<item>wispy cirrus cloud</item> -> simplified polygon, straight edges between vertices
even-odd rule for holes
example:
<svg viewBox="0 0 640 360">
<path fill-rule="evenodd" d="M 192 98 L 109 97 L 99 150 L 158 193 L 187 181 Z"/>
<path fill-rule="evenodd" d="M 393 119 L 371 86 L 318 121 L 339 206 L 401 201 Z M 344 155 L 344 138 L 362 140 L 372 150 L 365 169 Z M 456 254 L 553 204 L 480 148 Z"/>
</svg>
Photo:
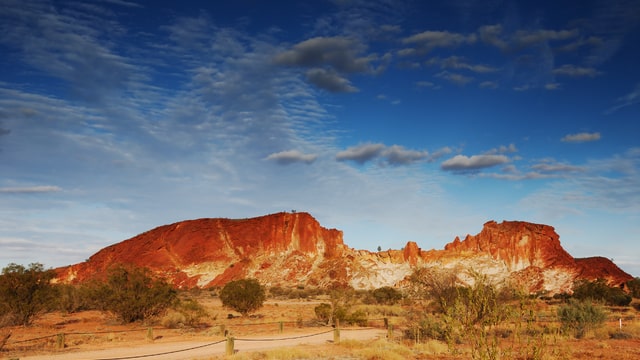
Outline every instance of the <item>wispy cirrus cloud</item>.
<svg viewBox="0 0 640 360">
<path fill-rule="evenodd" d="M 574 77 L 594 77 L 602 74 L 593 67 L 582 67 L 569 64 L 565 64 L 558 68 L 556 68 L 551 72 L 555 75 Z"/>
<path fill-rule="evenodd" d="M 59 192 L 63 190 L 57 186 L 43 185 L 41 186 L 36 186 L 14 187 L 0 187 L 0 193 L 9 194 L 27 194 L 44 193 Z"/>
<path fill-rule="evenodd" d="M 585 132 L 581 133 L 569 134 L 565 136 L 560 140 L 564 142 L 575 143 L 589 142 L 601 140 L 601 134 L 598 132 L 591 133 Z"/>
<path fill-rule="evenodd" d="M 617 98 L 615 102 L 616 104 L 604 112 L 605 114 L 609 115 L 623 108 L 635 105 L 640 104 L 640 83 L 637 83 L 635 89 L 629 93 L 621 97 Z"/>
</svg>

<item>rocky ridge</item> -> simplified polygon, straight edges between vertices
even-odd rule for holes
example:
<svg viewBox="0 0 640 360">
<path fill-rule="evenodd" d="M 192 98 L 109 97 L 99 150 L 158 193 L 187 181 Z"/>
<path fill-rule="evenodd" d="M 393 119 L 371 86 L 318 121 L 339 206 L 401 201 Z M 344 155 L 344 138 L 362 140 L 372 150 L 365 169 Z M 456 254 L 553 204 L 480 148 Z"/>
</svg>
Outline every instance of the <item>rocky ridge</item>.
<svg viewBox="0 0 640 360">
<path fill-rule="evenodd" d="M 349 285 L 357 289 L 370 289 L 385 286 L 402 286 L 414 269 L 421 267 L 434 267 L 455 270 L 461 282 L 472 282 L 468 269 L 487 275 L 495 283 L 513 281 L 525 286 L 532 292 L 558 293 L 569 290 L 576 279 L 605 279 L 612 285 L 619 285 L 633 278 L 607 259 L 599 257 L 575 259 L 564 250 L 553 227 L 519 221 L 487 222 L 479 234 L 466 236 L 464 240 L 456 238 L 442 250 L 423 250 L 414 242 L 408 242 L 404 249 L 375 252 L 351 249 L 344 244 L 342 231 L 324 228 L 308 213 L 288 213 L 285 212 L 248 219 L 201 219 L 184 221 L 159 227 L 101 250 L 82 263 L 57 269 L 59 281 L 77 283 L 103 276 L 110 267 L 119 264 L 143 266 L 180 288 L 221 286 L 232 280 L 252 276 L 268 286 L 285 286 L 298 285 L 320 287 Z"/>
</svg>

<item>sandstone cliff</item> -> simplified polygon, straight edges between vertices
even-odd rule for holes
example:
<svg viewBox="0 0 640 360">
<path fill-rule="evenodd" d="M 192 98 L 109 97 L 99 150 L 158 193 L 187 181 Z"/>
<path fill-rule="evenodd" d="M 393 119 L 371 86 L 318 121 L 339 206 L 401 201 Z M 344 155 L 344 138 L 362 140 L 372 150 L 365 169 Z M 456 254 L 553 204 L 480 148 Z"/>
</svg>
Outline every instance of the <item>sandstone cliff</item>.
<svg viewBox="0 0 640 360">
<path fill-rule="evenodd" d="M 469 269 L 484 274 L 497 283 L 514 282 L 526 287 L 530 292 L 546 292 L 553 293 L 569 291 L 573 282 L 578 279 L 605 279 L 612 285 L 619 285 L 633 278 L 606 258 L 575 259 L 560 246 L 559 236 L 551 226 L 515 221 L 487 222 L 480 233 L 474 236 L 469 235 L 462 241 L 458 238 L 445 246 L 444 250 L 423 250 L 414 242 L 408 242 L 404 249 L 378 252 L 351 249 L 343 244 L 342 231 L 324 228 L 308 213 L 279 213 L 255 218 L 238 220 L 224 219 L 199 219 L 162 226 L 101 250 L 85 262 L 57 270 L 60 281 L 79 283 L 91 278 L 103 276 L 108 268 L 117 264 L 131 264 L 147 267 L 179 288 L 220 286 L 231 280 L 252 276 L 269 286 L 305 285 L 323 287 L 337 285 L 349 285 L 357 289 L 368 289 L 386 286 L 401 286 L 406 283 L 406 278 L 418 267 L 449 269 L 457 273 L 461 282 L 470 282 Z"/>
</svg>

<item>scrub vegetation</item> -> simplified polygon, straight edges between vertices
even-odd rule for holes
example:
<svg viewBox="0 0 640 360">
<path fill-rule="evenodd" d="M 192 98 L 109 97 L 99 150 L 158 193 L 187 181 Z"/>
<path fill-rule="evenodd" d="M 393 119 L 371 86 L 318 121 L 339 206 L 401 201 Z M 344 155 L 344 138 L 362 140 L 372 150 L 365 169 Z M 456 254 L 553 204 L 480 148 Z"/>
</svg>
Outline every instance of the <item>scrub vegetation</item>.
<svg viewBox="0 0 640 360">
<path fill-rule="evenodd" d="M 205 332 L 211 336 L 223 336 L 225 327 L 241 323 L 245 326 L 263 321 L 274 337 L 275 324 L 292 323 L 298 329 L 308 327 L 387 327 L 387 338 L 370 342 L 344 341 L 325 351 L 327 358 L 340 358 L 345 353 L 354 359 L 420 359 L 431 357 L 442 359 L 552 359 L 581 358 L 582 344 L 600 347 L 604 354 L 607 347 L 621 346 L 608 341 L 640 341 L 640 332 L 638 288 L 639 279 L 633 279 L 623 288 L 610 288 L 602 281 L 575 283 L 572 294 L 559 294 L 553 297 L 528 294 L 512 284 L 493 284 L 484 275 L 467 270 L 466 283 L 460 283 L 453 272 L 440 269 L 417 269 L 408 280 L 408 286 L 402 289 L 387 287 L 360 292 L 345 286 L 324 290 L 299 286 L 282 286 L 267 288 L 254 279 L 232 281 L 222 288 L 210 289 L 175 290 L 165 282 L 156 278 L 146 269 L 119 266 L 110 269 L 103 280 L 77 285 L 51 283 L 53 272 L 38 264 L 23 265 L 9 264 L 0 276 L 0 348 L 10 346 L 11 332 L 25 326 L 36 327 L 43 316 L 60 313 L 65 323 L 85 312 L 98 311 L 121 323 Z M 236 357 L 247 359 L 319 359 L 317 350 L 312 347 L 263 351 Z M 227 309 L 239 313 L 242 317 L 228 316 L 217 317 Z"/>
</svg>

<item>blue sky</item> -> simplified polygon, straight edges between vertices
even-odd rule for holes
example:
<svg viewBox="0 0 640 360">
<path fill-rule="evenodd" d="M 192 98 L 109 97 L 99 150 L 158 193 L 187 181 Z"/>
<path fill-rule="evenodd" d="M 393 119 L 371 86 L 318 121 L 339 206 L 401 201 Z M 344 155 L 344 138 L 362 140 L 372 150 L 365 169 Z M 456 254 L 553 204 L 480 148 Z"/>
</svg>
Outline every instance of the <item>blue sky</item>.
<svg viewBox="0 0 640 360">
<path fill-rule="evenodd" d="M 478 233 L 487 220 L 522 220 L 555 226 L 563 246 L 575 257 L 606 256 L 633 275 L 640 276 L 640 54 L 640 2 L 632 0 L 574 1 L 348 1 L 237 1 L 230 2 L 105 0 L 101 1 L 0 1 L 0 264 L 39 262 L 51 267 L 81 262 L 101 248 L 163 224 L 203 217 L 245 218 L 287 210 L 308 211 L 325 226 L 343 230 L 346 244 L 357 249 L 399 248 L 414 240 L 424 249 L 441 249 L 456 236 Z"/>
</svg>

